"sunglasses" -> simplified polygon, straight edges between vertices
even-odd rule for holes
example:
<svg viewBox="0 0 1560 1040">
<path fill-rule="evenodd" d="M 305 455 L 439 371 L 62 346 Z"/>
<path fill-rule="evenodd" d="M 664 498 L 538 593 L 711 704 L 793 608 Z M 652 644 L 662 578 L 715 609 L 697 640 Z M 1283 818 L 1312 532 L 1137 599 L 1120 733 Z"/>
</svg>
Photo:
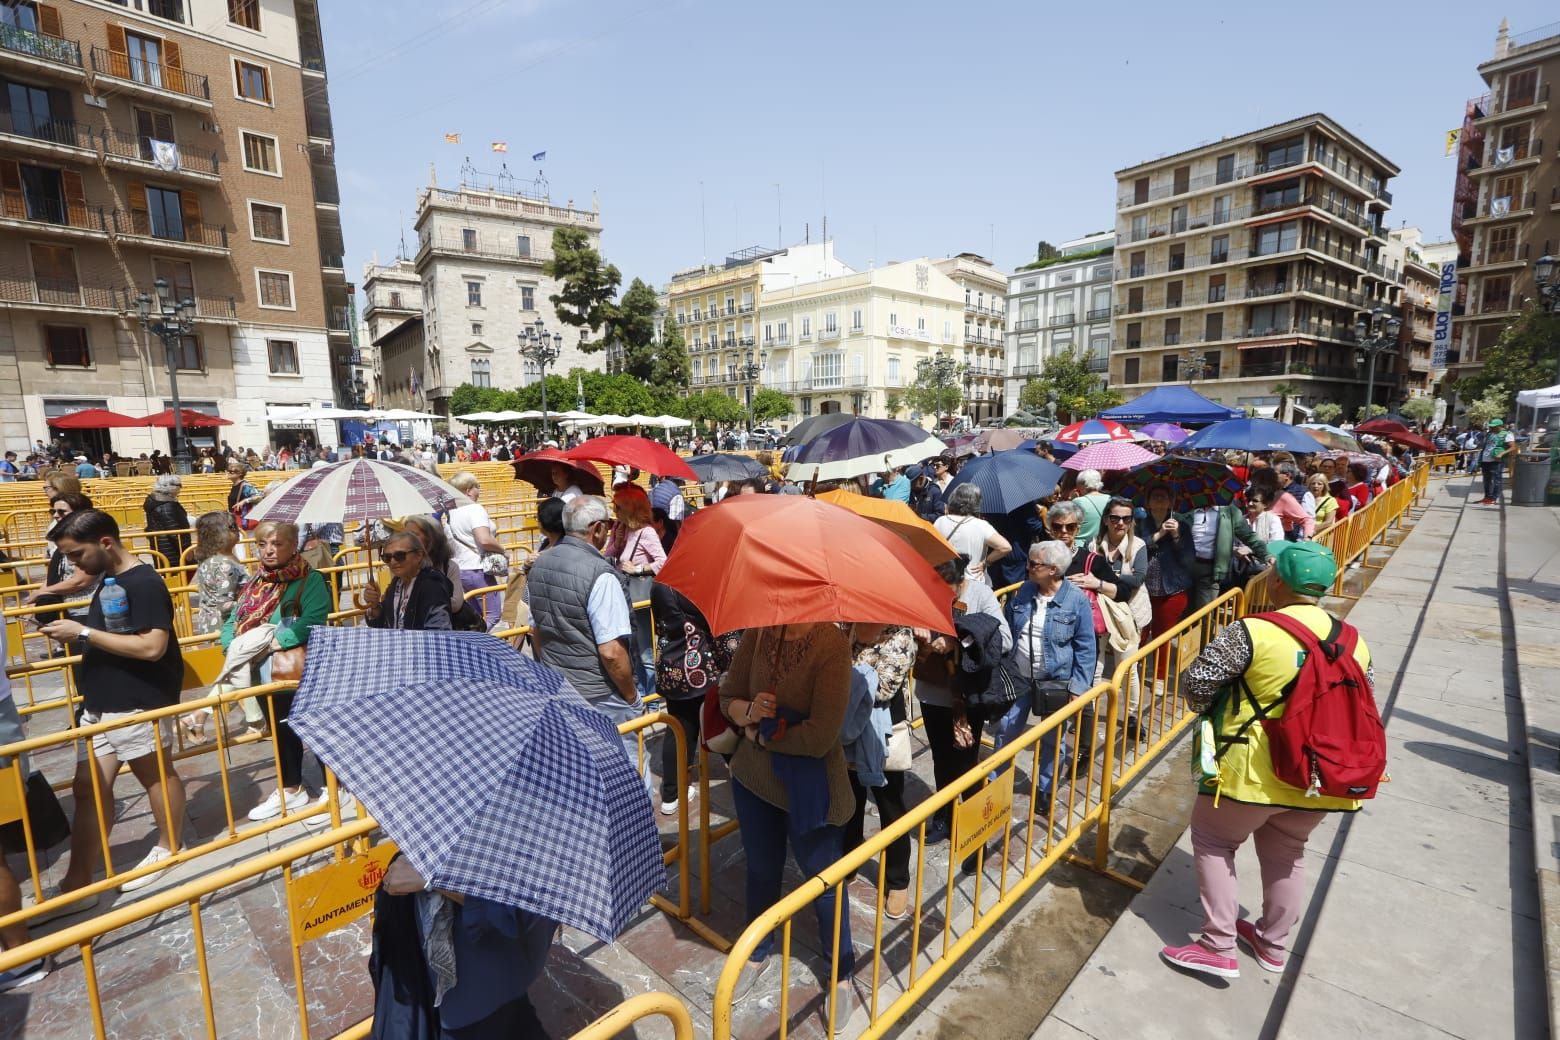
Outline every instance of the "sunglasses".
<svg viewBox="0 0 1560 1040">
<path fill-rule="evenodd" d="M 1110 515 L 1106 517 L 1107 522 L 1114 524 L 1122 524 L 1130 522 L 1132 517 L 1128 515 Z"/>
<path fill-rule="evenodd" d="M 57 516 L 65 516 L 70 514 L 72 511 L 68 506 L 66 507 L 54 508 L 50 510 L 51 514 Z"/>
<path fill-rule="evenodd" d="M 1078 522 L 1068 524 L 1064 523 L 1057 523 L 1050 525 L 1050 530 L 1054 532 L 1061 533 L 1077 531 L 1080 525 Z"/>
<path fill-rule="evenodd" d="M 388 563 L 400 564 L 410 557 L 421 555 L 419 552 L 408 550 L 397 551 L 381 552 L 381 559 Z"/>
</svg>

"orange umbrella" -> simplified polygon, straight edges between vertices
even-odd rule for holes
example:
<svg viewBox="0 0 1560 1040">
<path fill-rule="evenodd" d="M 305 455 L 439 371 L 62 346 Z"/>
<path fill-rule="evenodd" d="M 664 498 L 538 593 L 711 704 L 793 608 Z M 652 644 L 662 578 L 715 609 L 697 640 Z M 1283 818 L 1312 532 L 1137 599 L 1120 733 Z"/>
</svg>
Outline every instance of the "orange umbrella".
<svg viewBox="0 0 1560 1040">
<path fill-rule="evenodd" d="M 683 593 L 701 610 L 715 632 L 807 622 L 873 622 L 952 632 L 952 590 L 902 538 L 849 510 L 801 496 L 743 495 L 695 512 L 685 523 L 657 580 Z"/>
<path fill-rule="evenodd" d="M 958 553 L 934 527 L 915 513 L 903 502 L 872 497 L 841 490 L 819 493 L 816 498 L 845 508 L 878 524 L 902 538 L 923 558 L 933 566 L 956 558 Z"/>
</svg>

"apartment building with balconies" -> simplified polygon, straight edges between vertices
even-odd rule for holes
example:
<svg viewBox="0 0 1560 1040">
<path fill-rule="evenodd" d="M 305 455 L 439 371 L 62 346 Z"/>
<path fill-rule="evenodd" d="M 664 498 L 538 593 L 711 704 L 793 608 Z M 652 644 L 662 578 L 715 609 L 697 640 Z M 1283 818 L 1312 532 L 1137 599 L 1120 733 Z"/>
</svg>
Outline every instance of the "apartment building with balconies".
<svg viewBox="0 0 1560 1040">
<path fill-rule="evenodd" d="M 761 315 L 766 286 L 789 286 L 850 273 L 852 269 L 835 258 L 831 241 L 776 248 L 755 246 L 737 250 L 717 264 L 706 263 L 674 272 L 666 292 L 667 317 L 679 324 L 690 359 L 690 388 L 695 392 L 714 387 L 732 397 L 745 399 L 745 388 L 756 383 L 748 377 L 749 365 L 764 368 L 766 351 L 792 343 L 792 329 Z"/>
<path fill-rule="evenodd" d="M 1023 384 L 1042 373 L 1046 361 L 1069 348 L 1087 359 L 1087 366 L 1104 381 L 1108 376 L 1111 334 L 1115 231 L 1104 231 L 1061 243 L 1057 255 L 1022 266 L 1010 276 L 1005 304 L 1007 349 L 1006 411 L 1016 410 Z"/>
<path fill-rule="evenodd" d="M 1353 331 L 1357 317 L 1387 297 L 1392 279 L 1381 259 L 1387 232 L 1383 218 L 1392 201 L 1386 185 L 1399 168 L 1328 116 L 1315 113 L 1117 171 L 1117 215 L 1110 383 L 1128 399 L 1163 384 L 1195 382 L 1198 391 L 1225 404 L 1271 412 L 1280 402 L 1270 387 L 1282 381 L 1298 386 L 1301 405 L 1335 400 L 1350 411 L 1364 402 L 1365 378 Z M 1378 404 L 1393 391 L 1378 385 Z"/>
<path fill-rule="evenodd" d="M 1000 417 L 1008 412 L 1003 390 L 1006 374 L 1006 348 L 1004 332 L 1006 304 L 1007 278 L 986 258 L 974 253 L 962 253 L 955 256 L 934 262 L 934 266 L 963 289 L 965 309 L 963 333 L 964 350 L 961 358 L 968 381 L 964 411 L 976 423 Z"/>
<path fill-rule="evenodd" d="M 381 352 L 380 401 L 449 416 L 449 398 L 461 384 L 507 388 L 530 385 L 542 378 L 537 364 L 520 356 L 521 339 L 539 320 L 545 333 L 562 335 L 561 351 L 550 369 L 557 374 L 576 367 L 603 371 L 607 355 L 584 350 L 588 335 L 559 321 L 551 299 L 561 285 L 543 271 L 552 256 L 553 231 L 565 227 L 583 231 L 589 244 L 599 249 L 602 221 L 598 206 L 587 210 L 551 202 L 544 183 L 518 184 L 510 177 L 488 177 L 466 169 L 460 187 L 449 189 L 432 184 L 418 191 L 415 224 L 419 248 L 410 263 L 419 283 L 416 302 L 406 285 L 404 261 L 390 271 L 376 270 L 368 318 Z M 394 363 L 384 348 L 394 346 Z M 418 328 L 401 328 L 414 320 Z"/>
<path fill-rule="evenodd" d="M 1519 35 L 1510 34 L 1504 19 L 1499 27 L 1493 58 L 1477 67 L 1490 92 L 1469 102 L 1462 162 L 1453 219 L 1459 247 L 1459 312 L 1455 313 L 1448 367 L 1452 379 L 1470 376 L 1481 367 L 1481 354 L 1498 340 L 1503 330 L 1535 299 L 1534 262 L 1541 256 L 1560 253 L 1560 85 L 1560 23 Z"/>
<path fill-rule="evenodd" d="M 257 447 L 299 435 L 274 418 L 301 406 L 338 402 L 350 384 L 351 332 L 323 46 L 315 0 L 175 0 L 130 4 L 91 0 L 7 0 L 0 9 L 0 335 L 0 427 L 8 447 L 50 438 L 49 419 L 92 405 L 142 415 L 171 405 L 163 342 L 141 330 L 134 300 L 164 280 L 176 298 L 195 301 L 196 326 L 172 351 L 183 406 L 220 414 L 236 424 L 221 435 L 233 444 Z M 82 437 L 94 447 L 130 452 L 168 446 L 165 432 L 129 430 Z"/>
<path fill-rule="evenodd" d="M 895 413 L 900 419 L 911 416 L 902 392 L 916 382 L 918 366 L 942 353 L 962 366 L 955 377 L 967 402 L 976 380 L 986 378 L 984 372 L 970 370 L 976 345 L 964 341 L 965 289 L 931 259 L 890 263 L 872 270 L 786 284 L 780 278 L 764 285 L 761 318 L 764 327 L 775 331 L 772 345 L 763 353 L 759 383 L 791 396 L 794 406 L 791 423 L 814 415 L 845 411 L 859 416 L 889 417 L 890 403 L 897 398 Z"/>
<path fill-rule="evenodd" d="M 399 408 L 403 405 L 380 405 L 387 380 L 384 360 L 384 341 L 387 335 L 415 319 L 420 330 L 422 311 L 422 283 L 412 259 L 399 257 L 390 264 L 380 265 L 376 260 L 365 265 L 362 278 L 364 359 L 369 370 L 366 402 L 371 405 Z M 396 341 L 405 342 L 405 336 Z"/>
</svg>

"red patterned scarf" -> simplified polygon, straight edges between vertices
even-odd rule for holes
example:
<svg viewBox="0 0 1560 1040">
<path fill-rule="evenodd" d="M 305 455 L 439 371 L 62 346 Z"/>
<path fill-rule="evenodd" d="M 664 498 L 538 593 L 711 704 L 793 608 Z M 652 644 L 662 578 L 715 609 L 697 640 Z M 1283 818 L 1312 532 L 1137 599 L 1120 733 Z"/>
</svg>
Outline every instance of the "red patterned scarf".
<svg viewBox="0 0 1560 1040">
<path fill-rule="evenodd" d="M 291 582 L 305 577 L 311 568 L 299 553 L 285 565 L 275 568 L 262 568 L 240 591 L 235 608 L 235 636 L 270 621 L 280 602 L 284 591 Z"/>
</svg>

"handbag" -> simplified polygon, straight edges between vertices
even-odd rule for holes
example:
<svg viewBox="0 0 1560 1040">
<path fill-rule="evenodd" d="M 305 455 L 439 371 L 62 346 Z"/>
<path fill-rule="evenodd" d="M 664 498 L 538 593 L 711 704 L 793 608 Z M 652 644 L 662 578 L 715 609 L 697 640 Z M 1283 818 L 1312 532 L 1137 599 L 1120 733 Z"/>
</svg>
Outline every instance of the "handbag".
<svg viewBox="0 0 1560 1040">
<path fill-rule="evenodd" d="M 510 572 L 510 561 L 506 552 L 484 552 L 471 542 L 457 535 L 446 517 L 445 528 L 448 534 L 463 546 L 479 556 L 482 571 L 490 580 L 489 584 L 498 584 L 506 580 Z"/>
<path fill-rule="evenodd" d="M 700 737 L 704 747 L 710 751 L 723 756 L 731 756 L 740 744 L 741 734 L 730 722 L 721 711 L 718 687 L 712 684 L 706 690 L 701 711 Z"/>
<path fill-rule="evenodd" d="M 1080 589 L 1089 601 L 1093 620 L 1093 631 L 1097 637 L 1103 635 L 1107 632 L 1107 625 L 1100 604 L 1099 598 L 1095 590 L 1087 589 Z M 1091 575 L 1094 562 L 1097 558 L 1097 554 L 1090 552 L 1087 557 L 1082 573 Z"/>
<path fill-rule="evenodd" d="M 71 833 L 71 824 L 51 786 L 42 773 L 35 771 L 30 774 L 26 782 L 25 806 L 35 850 L 49 849 L 67 840 Z M 7 854 L 22 854 L 27 851 L 26 832 L 21 819 L 0 826 L 0 849 Z"/>
<path fill-rule="evenodd" d="M 270 668 L 270 682 L 300 681 L 304 673 L 306 650 L 306 646 L 300 645 L 293 648 L 275 651 L 269 656 Z M 301 600 L 303 579 L 299 579 L 296 588 L 296 594 L 293 598 L 293 616 L 297 616 L 299 604 Z M 278 607 L 279 617 L 286 618 L 289 614 L 285 603 Z"/>
<path fill-rule="evenodd" d="M 1042 719 L 1066 706 L 1072 696 L 1066 679 L 1037 679 L 1030 677 L 1026 679 L 1032 700 L 1031 707 L 1031 715 Z M 1028 652 L 1031 663 L 1034 659 L 1034 627 L 1031 623 L 1028 627 Z"/>
<path fill-rule="evenodd" d="M 887 740 L 886 756 L 884 767 L 885 771 L 905 772 L 911 770 L 913 749 L 910 736 L 910 726 L 907 720 L 894 723 Z"/>
<path fill-rule="evenodd" d="M 626 589 L 631 609 L 637 608 L 637 604 L 648 601 L 651 596 L 654 579 L 654 575 L 625 574 L 626 582 Z M 636 534 L 634 546 L 629 555 L 630 561 L 637 550 L 642 536 L 642 531 Z"/>
</svg>

